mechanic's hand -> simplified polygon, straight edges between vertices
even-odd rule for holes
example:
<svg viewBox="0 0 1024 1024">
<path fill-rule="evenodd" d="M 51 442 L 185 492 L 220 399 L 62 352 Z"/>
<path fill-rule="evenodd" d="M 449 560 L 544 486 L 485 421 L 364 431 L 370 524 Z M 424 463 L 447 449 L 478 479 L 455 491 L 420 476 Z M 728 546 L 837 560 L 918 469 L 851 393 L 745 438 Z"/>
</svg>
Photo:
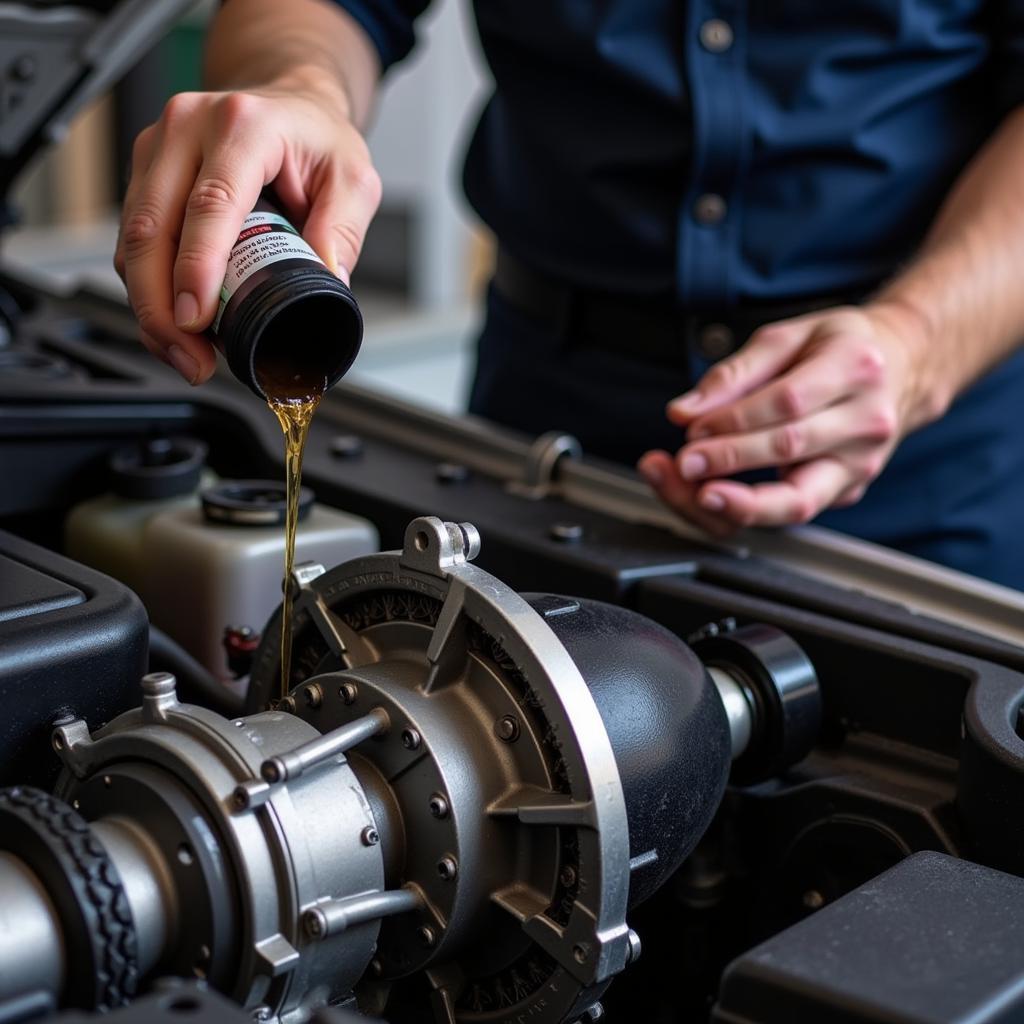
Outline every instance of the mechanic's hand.
<svg viewBox="0 0 1024 1024">
<path fill-rule="evenodd" d="M 365 233 L 380 201 L 380 183 L 361 135 L 345 115 L 349 105 L 338 84 L 306 78 L 292 85 L 219 93 L 183 93 L 171 98 L 158 121 L 141 132 L 134 145 L 131 175 L 114 263 L 127 287 L 129 299 L 141 327 L 143 345 L 195 385 L 210 378 L 217 362 L 213 347 L 201 334 L 214 318 L 230 249 L 264 185 L 273 182 L 276 196 L 288 216 L 303 227 L 303 235 L 329 267 L 346 281 L 356 262 Z"/>
<path fill-rule="evenodd" d="M 906 434 L 943 414 L 947 401 L 931 379 L 923 322 L 897 303 L 880 302 L 860 308 L 842 307 L 769 325 L 757 331 L 738 353 L 712 367 L 694 389 L 669 403 L 668 419 L 687 430 L 687 442 L 674 457 L 663 451 L 647 452 L 637 468 L 666 503 L 714 535 L 725 536 L 742 526 L 774 526 L 806 522 L 830 506 L 846 506 L 858 501 Z M 779 481 L 750 485 L 727 479 L 733 473 L 767 467 L 778 468 Z"/>
</svg>

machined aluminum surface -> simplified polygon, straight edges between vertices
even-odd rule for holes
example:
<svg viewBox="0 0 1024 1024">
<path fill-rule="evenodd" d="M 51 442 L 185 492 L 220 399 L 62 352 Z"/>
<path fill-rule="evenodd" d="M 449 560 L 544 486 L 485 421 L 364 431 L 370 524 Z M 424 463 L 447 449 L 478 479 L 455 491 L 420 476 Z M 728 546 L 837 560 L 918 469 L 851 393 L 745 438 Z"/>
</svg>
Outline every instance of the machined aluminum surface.
<svg viewBox="0 0 1024 1024">
<path fill-rule="evenodd" d="M 170 781 L 183 783 L 201 802 L 209 823 L 204 833 L 208 848 L 221 862 L 225 884 L 235 884 L 242 907 L 242 932 L 233 998 L 250 1009 L 267 1008 L 267 1017 L 286 1024 L 307 1019 L 310 1008 L 346 996 L 372 957 L 380 922 L 372 917 L 336 936 L 312 937 L 303 926 L 304 914 L 341 896 L 382 891 L 383 871 L 380 849 L 362 842 L 363 830 L 376 827 L 362 790 L 342 754 L 300 777 L 272 787 L 262 800 L 241 808 L 235 796 L 239 785 L 259 779 L 262 764 L 320 737 L 316 731 L 293 715 L 274 710 L 231 721 L 205 709 L 177 703 L 172 678 L 146 677 L 143 709 L 124 714 L 91 737 L 80 721 L 56 728 L 53 741 L 66 766 L 58 788 L 61 797 L 74 801 L 79 788 L 109 768 L 111 775 L 134 762 L 164 771 Z M 140 873 L 137 850 L 129 854 L 117 843 L 110 852 L 131 879 Z M 189 913 L 182 907 L 174 942 L 188 941 Z M 161 917 L 151 912 L 135 923 L 149 930 L 148 945 Z M 108 822 L 105 833 L 115 834 L 114 825 Z M 170 850 L 164 856 L 182 856 L 181 851 Z"/>
</svg>

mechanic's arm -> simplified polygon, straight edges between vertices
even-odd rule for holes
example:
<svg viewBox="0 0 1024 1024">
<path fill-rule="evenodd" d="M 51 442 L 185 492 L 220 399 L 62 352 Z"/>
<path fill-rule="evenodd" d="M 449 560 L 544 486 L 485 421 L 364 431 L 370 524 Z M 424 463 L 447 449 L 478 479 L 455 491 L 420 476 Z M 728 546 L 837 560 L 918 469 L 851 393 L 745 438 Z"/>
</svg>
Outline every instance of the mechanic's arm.
<svg viewBox="0 0 1024 1024">
<path fill-rule="evenodd" d="M 957 395 L 1021 344 L 1024 330 L 1024 106 L 1013 111 L 959 179 L 940 212 L 916 260 L 865 305 L 824 311 L 761 328 L 738 353 L 711 368 L 695 389 L 670 403 L 668 418 L 687 429 L 687 443 L 674 457 L 666 452 L 647 452 L 637 467 L 666 502 L 717 535 L 725 534 L 740 526 L 803 523 L 828 507 L 856 502 L 907 434 L 942 416 Z M 748 485 L 724 478 L 738 471 L 778 466 L 779 482 Z"/>
<path fill-rule="evenodd" d="M 381 68 L 377 52 L 360 26 L 338 6 L 325 0 L 227 0 L 214 18 L 208 41 L 206 75 L 210 91 L 172 96 L 159 120 L 136 139 L 115 262 L 140 325 L 145 346 L 195 384 L 207 380 L 215 368 L 215 351 L 202 334 L 214 316 L 230 249 L 264 185 L 274 182 L 277 198 L 327 265 L 346 279 L 356 262 L 364 235 L 380 201 L 380 184 L 359 129 L 367 118 Z"/>
</svg>

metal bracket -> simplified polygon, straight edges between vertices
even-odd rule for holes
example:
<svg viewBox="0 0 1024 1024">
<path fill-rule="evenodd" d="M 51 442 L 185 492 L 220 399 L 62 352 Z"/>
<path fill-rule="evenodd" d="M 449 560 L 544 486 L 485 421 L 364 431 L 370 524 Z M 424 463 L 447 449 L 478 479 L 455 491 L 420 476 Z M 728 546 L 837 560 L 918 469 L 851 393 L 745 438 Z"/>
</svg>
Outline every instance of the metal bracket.
<svg viewBox="0 0 1024 1024">
<path fill-rule="evenodd" d="M 412 521 L 406 529 L 400 561 L 402 565 L 444 579 L 449 570 L 472 560 L 479 554 L 481 542 L 479 532 L 472 524 L 443 522 L 438 517 L 421 517 Z"/>
<path fill-rule="evenodd" d="M 558 467 L 563 459 L 578 461 L 582 456 L 582 445 L 573 435 L 551 430 L 537 438 L 530 447 L 526 456 L 523 481 L 511 481 L 507 487 L 511 493 L 533 500 L 540 500 L 550 495 L 556 488 Z"/>
</svg>

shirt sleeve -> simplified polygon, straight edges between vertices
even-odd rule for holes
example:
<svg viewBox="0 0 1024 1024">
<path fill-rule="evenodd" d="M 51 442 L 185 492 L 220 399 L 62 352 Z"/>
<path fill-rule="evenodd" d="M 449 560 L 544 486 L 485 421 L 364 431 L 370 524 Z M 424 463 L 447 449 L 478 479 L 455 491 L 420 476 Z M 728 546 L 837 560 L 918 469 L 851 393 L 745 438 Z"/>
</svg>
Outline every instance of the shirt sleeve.
<svg viewBox="0 0 1024 1024">
<path fill-rule="evenodd" d="M 380 58 L 382 73 L 406 56 L 413 48 L 415 41 L 414 21 L 429 6 L 430 0 L 333 0 L 355 20 L 366 33 L 377 50 Z"/>
<path fill-rule="evenodd" d="M 992 41 L 995 66 L 995 87 L 1000 109 L 1007 112 L 1016 107 L 1024 104 L 1024 0 L 1000 0 L 995 7 L 996 15 L 993 26 Z"/>
</svg>

